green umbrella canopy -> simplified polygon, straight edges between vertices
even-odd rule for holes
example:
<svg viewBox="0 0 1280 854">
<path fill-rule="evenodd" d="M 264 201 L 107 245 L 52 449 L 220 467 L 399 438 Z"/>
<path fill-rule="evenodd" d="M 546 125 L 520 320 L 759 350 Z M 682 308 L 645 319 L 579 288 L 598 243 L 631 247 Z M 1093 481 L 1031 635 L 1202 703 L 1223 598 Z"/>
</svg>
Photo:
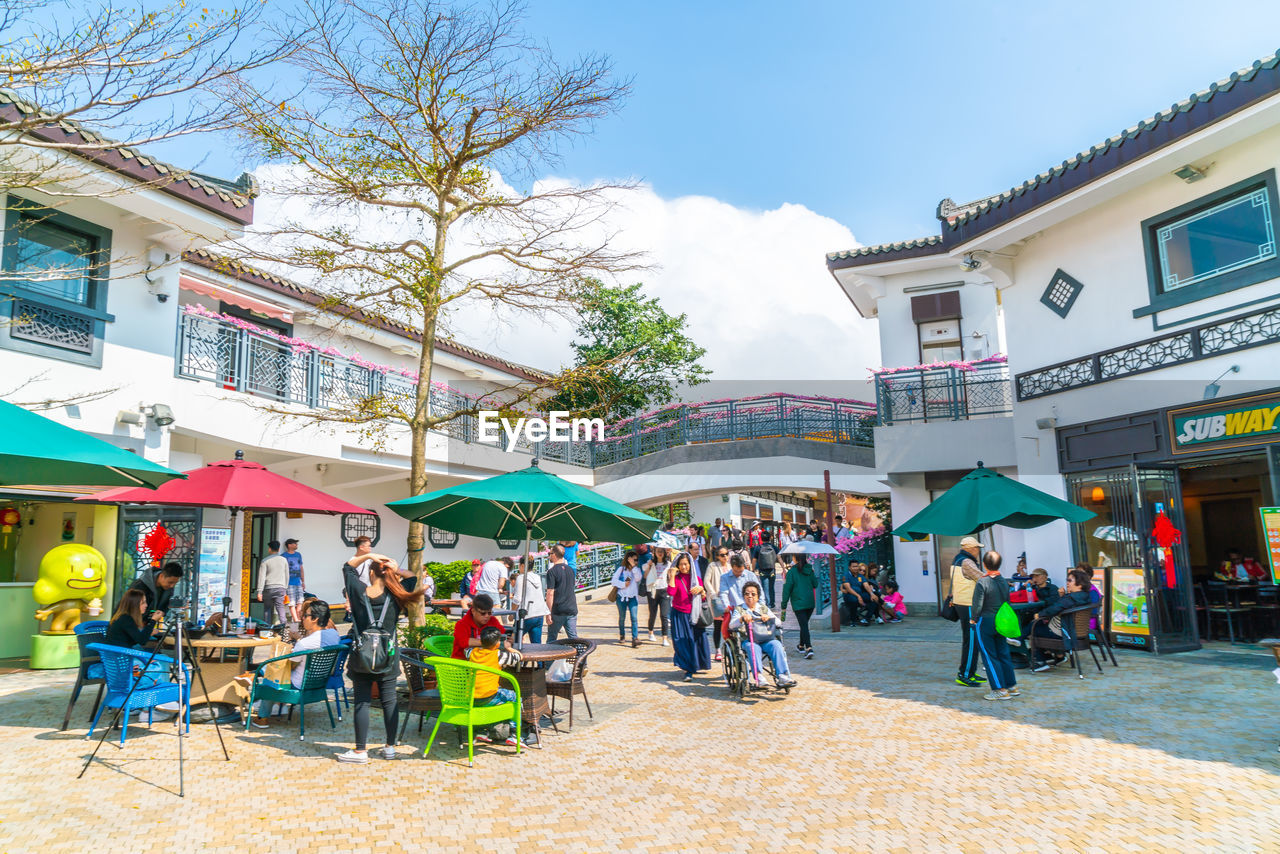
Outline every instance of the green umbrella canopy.
<svg viewBox="0 0 1280 854">
<path fill-rule="evenodd" d="M 402 517 L 460 534 L 497 539 L 525 538 L 527 531 L 535 539 L 587 541 L 641 542 L 648 541 L 661 524 L 659 520 L 539 469 L 536 463 L 525 469 L 388 503 L 388 507 Z"/>
<path fill-rule="evenodd" d="M 14 486 L 69 485 L 102 486 L 140 486 L 154 488 L 172 479 L 186 477 L 181 473 L 164 467 L 96 438 L 5 401 L 0 401 L 0 471 L 0 485 Z"/>
<path fill-rule="evenodd" d="M 1094 513 L 1062 500 L 985 467 L 980 462 L 978 468 L 968 474 L 950 489 L 909 520 L 894 526 L 894 534 L 905 540 L 918 539 L 930 534 L 953 536 L 967 535 L 993 524 L 1022 529 L 1038 527 L 1058 519 L 1074 522 L 1082 522 L 1094 517 Z"/>
</svg>

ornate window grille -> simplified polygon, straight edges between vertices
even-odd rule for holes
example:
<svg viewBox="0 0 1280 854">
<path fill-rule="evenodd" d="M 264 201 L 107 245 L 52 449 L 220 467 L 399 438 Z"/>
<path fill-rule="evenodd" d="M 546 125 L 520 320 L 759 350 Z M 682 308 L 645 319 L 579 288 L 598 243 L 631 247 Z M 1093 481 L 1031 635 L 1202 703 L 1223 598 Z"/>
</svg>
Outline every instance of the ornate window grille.
<svg viewBox="0 0 1280 854">
<path fill-rule="evenodd" d="M 370 536 L 371 546 L 376 546 L 380 538 L 381 528 L 381 522 L 380 517 L 374 514 L 361 514 L 350 513 L 341 515 L 341 537 L 344 544 L 348 547 L 354 547 L 358 538 L 362 536 Z"/>
</svg>

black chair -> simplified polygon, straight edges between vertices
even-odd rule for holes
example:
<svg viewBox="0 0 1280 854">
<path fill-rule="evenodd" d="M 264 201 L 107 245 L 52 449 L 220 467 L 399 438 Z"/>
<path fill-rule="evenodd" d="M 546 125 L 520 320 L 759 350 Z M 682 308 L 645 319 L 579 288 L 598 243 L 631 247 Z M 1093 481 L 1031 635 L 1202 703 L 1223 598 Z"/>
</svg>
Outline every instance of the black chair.
<svg viewBox="0 0 1280 854">
<path fill-rule="evenodd" d="M 1251 610 L 1253 615 L 1264 622 L 1269 632 L 1276 633 L 1280 622 L 1280 588 L 1273 584 L 1260 584 L 1257 590 L 1256 603 Z"/>
<path fill-rule="evenodd" d="M 1059 638 L 1049 638 L 1038 636 L 1033 630 L 1028 639 L 1030 646 L 1032 660 L 1036 659 L 1036 651 L 1041 649 L 1064 652 L 1069 655 L 1076 668 L 1078 677 L 1084 679 L 1080 661 L 1080 652 L 1089 651 L 1100 674 L 1104 673 L 1091 644 L 1089 624 L 1097 604 L 1089 603 L 1059 612 L 1060 621 L 1064 634 Z"/>
<path fill-rule="evenodd" d="M 74 627 L 80 655 L 80 663 L 72 694 L 68 703 L 60 731 L 67 730 L 74 705 L 84 685 L 98 685 L 98 692 L 88 719 L 92 721 L 97 712 L 106 684 L 106 676 L 98 654 L 94 651 L 86 648 L 90 643 L 101 643 L 104 639 L 109 623 L 103 620 L 80 623 Z"/>
<path fill-rule="evenodd" d="M 1235 600 L 1226 583 L 1218 581 L 1207 581 L 1205 585 L 1207 631 L 1206 636 L 1208 640 L 1213 640 L 1213 619 L 1215 615 L 1225 617 L 1229 642 L 1234 645 L 1236 641 L 1236 626 L 1246 618 L 1247 610 Z"/>
<path fill-rule="evenodd" d="M 434 670 L 425 663 L 425 659 L 435 654 L 430 650 L 402 648 L 399 652 L 400 663 L 407 682 L 407 691 L 400 691 L 400 708 L 403 719 L 397 741 L 398 745 L 403 739 L 410 717 L 416 713 L 419 717 L 418 733 L 421 733 L 425 719 L 441 711 L 442 707 Z"/>
</svg>

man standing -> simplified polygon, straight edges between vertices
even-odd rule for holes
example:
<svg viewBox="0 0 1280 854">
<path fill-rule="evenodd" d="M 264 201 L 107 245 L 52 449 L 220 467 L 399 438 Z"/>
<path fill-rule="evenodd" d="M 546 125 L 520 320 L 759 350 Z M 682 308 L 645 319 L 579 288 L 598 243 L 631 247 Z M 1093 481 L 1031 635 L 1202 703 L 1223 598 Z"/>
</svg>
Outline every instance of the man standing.
<svg viewBox="0 0 1280 854">
<path fill-rule="evenodd" d="M 952 602 L 959 616 L 958 622 L 962 632 L 962 648 L 956 683 L 968 687 L 980 687 L 986 680 L 976 674 L 978 663 L 978 651 L 975 626 L 971 624 L 971 610 L 976 582 L 984 575 L 979 568 L 981 542 L 969 535 L 961 540 L 960 551 L 953 560 L 950 572 L 950 585 Z"/>
<path fill-rule="evenodd" d="M 140 590 L 143 594 L 145 601 L 144 611 L 149 622 L 154 623 L 162 620 L 168 609 L 174 588 L 184 575 L 181 564 L 175 561 L 170 561 L 161 568 L 147 570 L 129 586 L 130 590 Z"/>
<path fill-rule="evenodd" d="M 285 551 L 283 555 L 289 566 L 287 594 L 289 609 L 294 620 L 301 620 L 300 606 L 305 596 L 305 579 L 303 563 L 303 559 L 297 548 L 299 540 L 292 538 L 285 541 Z"/>
<path fill-rule="evenodd" d="M 578 639 L 577 625 L 576 574 L 565 561 L 566 551 L 562 545 L 558 544 L 550 549 L 551 566 L 547 573 L 547 585 L 546 600 L 550 612 L 546 619 L 549 630 L 548 644 L 555 642 L 562 627 L 570 639 Z"/>
<path fill-rule="evenodd" d="M 717 517 L 709 532 L 710 544 L 710 551 L 713 555 L 720 545 L 723 539 L 723 519 Z"/>
<path fill-rule="evenodd" d="M 751 550 L 752 563 L 763 587 L 765 601 L 771 610 L 775 605 L 775 572 L 778 560 L 778 554 L 777 550 L 771 541 L 771 535 L 768 530 L 764 530 L 761 535 L 761 542 Z"/>
<path fill-rule="evenodd" d="M 843 538 L 847 538 L 851 535 L 849 529 L 845 526 L 843 518 L 840 514 L 834 517 L 834 536 L 836 540 Z"/>
<path fill-rule="evenodd" d="M 280 542 L 272 539 L 268 544 L 268 556 L 261 561 L 258 570 L 257 601 L 264 603 L 264 620 L 284 623 L 289 620 L 289 613 L 284 603 L 289 575 L 289 563 L 280 553 Z"/>
<path fill-rule="evenodd" d="M 576 541 L 563 541 L 559 544 L 562 546 L 564 554 L 564 560 L 569 569 L 576 573 L 579 549 L 581 544 Z"/>
<path fill-rule="evenodd" d="M 709 563 L 708 557 L 703 556 L 700 543 L 694 541 L 689 544 L 688 550 L 696 571 L 700 578 L 705 577 L 705 573 Z"/>
<path fill-rule="evenodd" d="M 508 586 L 506 566 L 500 560 L 487 560 L 479 567 L 475 587 L 477 593 L 487 593 L 496 604 L 502 601 L 502 593 Z"/>
</svg>

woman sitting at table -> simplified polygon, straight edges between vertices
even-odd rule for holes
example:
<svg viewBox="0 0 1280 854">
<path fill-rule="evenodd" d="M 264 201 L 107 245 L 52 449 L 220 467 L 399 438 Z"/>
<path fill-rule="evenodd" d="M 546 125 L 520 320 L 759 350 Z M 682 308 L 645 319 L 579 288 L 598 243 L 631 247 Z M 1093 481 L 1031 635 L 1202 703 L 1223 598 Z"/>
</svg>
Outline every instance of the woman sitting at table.
<svg viewBox="0 0 1280 854">
<path fill-rule="evenodd" d="M 1063 611 L 1091 603 L 1090 593 L 1091 581 L 1089 574 L 1081 569 L 1072 569 L 1068 574 L 1066 592 L 1052 604 L 1042 608 L 1031 615 L 1035 618 L 1030 634 L 1052 640 L 1062 640 L 1067 631 L 1074 632 L 1074 626 L 1064 628 L 1061 615 Z M 1039 648 L 1033 648 L 1032 672 L 1044 672 L 1051 666 L 1046 662 Z"/>
<path fill-rule="evenodd" d="M 111 619 L 103 641 L 107 645 L 129 648 L 142 649 L 155 634 L 162 630 L 163 626 L 144 620 L 145 597 L 141 590 L 128 589 L 122 597 Z"/>
<path fill-rule="evenodd" d="M 691 681 L 694 673 L 710 669 L 710 645 L 706 636 L 706 626 L 694 626 L 692 610 L 694 598 L 706 594 L 700 578 L 693 574 L 689 553 L 682 552 L 676 557 L 674 565 L 669 569 L 667 592 L 670 598 L 670 624 L 675 666 L 685 672 L 685 681 Z"/>
</svg>

